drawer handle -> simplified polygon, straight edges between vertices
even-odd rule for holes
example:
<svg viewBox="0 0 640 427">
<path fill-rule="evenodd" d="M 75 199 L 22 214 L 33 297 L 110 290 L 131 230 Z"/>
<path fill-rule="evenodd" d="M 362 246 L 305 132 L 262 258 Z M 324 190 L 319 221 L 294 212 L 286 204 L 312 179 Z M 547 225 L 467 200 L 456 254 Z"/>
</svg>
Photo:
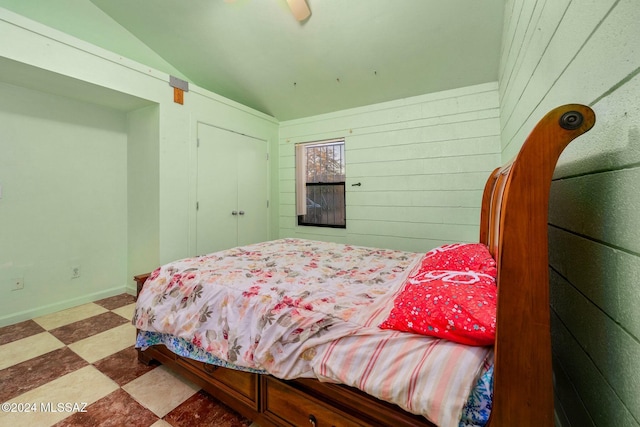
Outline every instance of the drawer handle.
<svg viewBox="0 0 640 427">
<path fill-rule="evenodd" d="M 316 427 L 317 423 L 317 421 L 314 415 L 310 414 L 309 417 L 309 421 L 312 427 Z"/>
<path fill-rule="evenodd" d="M 209 374 L 213 374 L 218 368 L 218 366 L 205 363 L 204 362 L 203 367 L 204 371 Z"/>
</svg>

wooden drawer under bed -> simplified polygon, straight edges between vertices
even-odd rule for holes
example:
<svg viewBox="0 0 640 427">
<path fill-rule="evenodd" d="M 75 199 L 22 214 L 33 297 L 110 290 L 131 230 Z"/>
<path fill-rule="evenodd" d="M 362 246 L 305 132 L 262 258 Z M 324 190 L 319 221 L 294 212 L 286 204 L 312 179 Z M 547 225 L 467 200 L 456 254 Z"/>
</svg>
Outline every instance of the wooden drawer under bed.
<svg viewBox="0 0 640 427">
<path fill-rule="evenodd" d="M 295 388 L 288 385 L 281 381 L 269 376 L 264 376 L 262 385 L 263 399 L 263 411 L 265 416 L 278 425 L 289 426 L 337 427 L 344 426 L 367 426 L 347 413 L 338 410 L 309 395 L 304 394 Z"/>
<path fill-rule="evenodd" d="M 218 386 L 224 388 L 230 393 L 234 394 L 239 400 L 243 400 L 249 405 L 257 409 L 258 395 L 258 378 L 257 374 L 227 369 L 191 359 L 178 356 L 179 362 L 185 367 L 198 375 L 202 376 L 206 375 L 209 379 L 218 383 Z"/>
</svg>

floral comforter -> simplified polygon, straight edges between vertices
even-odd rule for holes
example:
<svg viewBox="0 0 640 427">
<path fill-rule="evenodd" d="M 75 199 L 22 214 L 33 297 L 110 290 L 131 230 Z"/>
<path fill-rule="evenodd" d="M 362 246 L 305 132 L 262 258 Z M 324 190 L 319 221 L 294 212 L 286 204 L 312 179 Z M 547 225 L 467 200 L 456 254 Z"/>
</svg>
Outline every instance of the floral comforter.
<svg viewBox="0 0 640 427">
<path fill-rule="evenodd" d="M 305 377 L 350 384 L 382 398 L 393 401 L 406 409 L 423 415 L 441 425 L 457 425 L 462 409 L 488 355 L 486 348 L 454 345 L 443 340 L 401 332 L 380 330 L 377 326 L 393 306 L 393 297 L 401 288 L 407 276 L 422 258 L 422 254 L 296 239 L 281 239 L 232 249 L 169 263 L 154 271 L 145 284 L 138 298 L 133 323 L 140 330 L 175 337 L 222 361 L 248 370 L 265 371 L 277 377 L 287 379 Z M 424 371 L 455 372 L 456 385 L 444 380 L 434 385 L 435 401 L 429 403 L 423 394 L 422 383 L 408 378 L 430 374 Z M 397 351 L 415 347 L 423 347 L 400 364 Z M 370 361 L 352 357 L 365 348 L 373 349 Z M 354 371 L 363 368 L 367 378 L 354 378 Z M 395 380 L 389 381 L 388 367 L 393 369 Z M 385 344 L 375 344 L 379 334 Z M 431 365 L 445 361 L 450 366 Z M 447 412 L 442 420 L 439 412 Z"/>
</svg>

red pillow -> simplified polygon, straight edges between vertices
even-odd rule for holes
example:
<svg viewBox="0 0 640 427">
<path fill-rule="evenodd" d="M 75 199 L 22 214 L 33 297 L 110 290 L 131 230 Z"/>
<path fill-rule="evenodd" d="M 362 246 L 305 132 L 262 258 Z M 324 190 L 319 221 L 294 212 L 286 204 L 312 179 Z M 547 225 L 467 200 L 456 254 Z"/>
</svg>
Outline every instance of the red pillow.
<svg viewBox="0 0 640 427">
<path fill-rule="evenodd" d="M 479 243 L 455 243 L 441 246 L 433 249 L 425 254 L 420 268 L 423 270 L 475 271 L 491 275 L 495 278 L 497 273 L 496 264 L 486 245 Z"/>
<path fill-rule="evenodd" d="M 437 248 L 427 254 L 418 269 L 407 279 L 404 288 L 394 301 L 394 306 L 386 320 L 379 324 L 380 328 L 417 333 L 446 339 L 468 345 L 492 345 L 495 339 L 497 288 L 495 284 L 496 271 L 495 263 L 484 244 L 458 244 Z"/>
</svg>

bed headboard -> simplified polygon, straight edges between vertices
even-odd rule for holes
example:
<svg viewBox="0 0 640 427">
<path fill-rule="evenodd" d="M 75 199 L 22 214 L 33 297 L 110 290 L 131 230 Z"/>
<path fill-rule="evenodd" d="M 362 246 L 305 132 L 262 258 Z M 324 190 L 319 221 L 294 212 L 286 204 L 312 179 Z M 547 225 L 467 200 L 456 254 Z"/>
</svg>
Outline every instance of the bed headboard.
<svg viewBox="0 0 640 427">
<path fill-rule="evenodd" d="M 595 122 L 595 114 L 588 106 L 569 104 L 554 109 L 541 119 L 525 141 L 515 159 L 492 173 L 486 184 L 483 196 L 481 212 L 480 241 L 488 246 L 497 263 L 498 302 L 495 350 L 494 395 L 490 426 L 553 426 L 553 391 L 551 353 L 547 224 L 550 186 L 557 160 L 564 149 L 572 140 L 591 129 Z M 516 396 L 521 396 L 524 400 L 517 405 L 504 403 Z"/>
</svg>

